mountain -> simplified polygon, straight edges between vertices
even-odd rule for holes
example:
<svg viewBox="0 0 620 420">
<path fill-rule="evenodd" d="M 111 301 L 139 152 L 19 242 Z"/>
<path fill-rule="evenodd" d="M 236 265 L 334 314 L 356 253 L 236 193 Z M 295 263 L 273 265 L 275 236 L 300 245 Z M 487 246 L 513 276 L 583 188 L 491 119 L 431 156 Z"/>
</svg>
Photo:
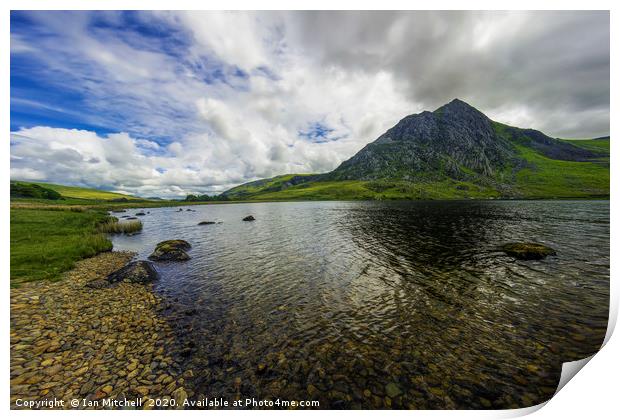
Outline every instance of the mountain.
<svg viewBox="0 0 620 420">
<path fill-rule="evenodd" d="M 609 195 L 609 139 L 566 141 L 549 137 L 537 130 L 516 128 L 493 121 L 475 108 L 460 100 L 456 99 L 432 112 L 427 111 L 405 117 L 385 133 L 329 173 L 313 175 L 286 175 L 244 184 L 222 193 L 229 199 L 366 199 L 399 198 L 403 199 L 488 198 L 548 198 L 597 197 Z"/>
</svg>

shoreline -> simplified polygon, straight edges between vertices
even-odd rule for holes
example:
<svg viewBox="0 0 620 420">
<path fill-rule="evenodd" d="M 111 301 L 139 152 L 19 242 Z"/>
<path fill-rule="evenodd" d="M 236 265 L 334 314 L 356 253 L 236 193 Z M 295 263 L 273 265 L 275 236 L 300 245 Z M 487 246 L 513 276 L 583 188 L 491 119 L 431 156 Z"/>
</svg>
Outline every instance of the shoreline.
<svg viewBox="0 0 620 420">
<path fill-rule="evenodd" d="M 87 403 L 108 399 L 142 399 L 146 410 L 150 399 L 184 399 L 192 396 L 192 392 L 184 388 L 187 380 L 194 375 L 191 371 L 184 372 L 171 355 L 171 350 L 175 344 L 175 334 L 168 322 L 159 314 L 163 300 L 155 295 L 150 285 L 123 282 L 112 288 L 99 290 L 83 287 L 89 281 L 103 278 L 131 260 L 134 254 L 126 252 L 104 252 L 93 257 L 81 260 L 57 282 L 41 281 L 27 283 L 11 291 L 10 364 L 10 404 L 12 409 L 30 408 L 16 405 L 16 401 L 47 401 L 56 399 L 65 401 L 64 409 L 70 400 L 78 399 L 84 403 L 76 408 L 98 408 Z"/>
</svg>

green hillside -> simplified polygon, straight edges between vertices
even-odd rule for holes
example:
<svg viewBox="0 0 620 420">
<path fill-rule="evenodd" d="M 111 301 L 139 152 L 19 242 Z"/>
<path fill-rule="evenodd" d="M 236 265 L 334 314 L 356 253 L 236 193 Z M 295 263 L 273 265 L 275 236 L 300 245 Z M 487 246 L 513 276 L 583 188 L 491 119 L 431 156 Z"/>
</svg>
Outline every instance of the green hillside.
<svg viewBox="0 0 620 420">
<path fill-rule="evenodd" d="M 223 194 L 231 200 L 255 200 L 274 201 L 296 200 L 421 199 L 516 198 L 592 198 L 609 196 L 609 140 L 595 140 L 561 140 L 580 148 L 600 153 L 604 156 L 581 162 L 552 159 L 516 141 L 511 141 L 518 153 L 528 164 L 515 171 L 510 184 L 502 184 L 494 180 L 470 182 L 451 179 L 447 177 L 441 180 L 433 180 L 413 182 L 395 179 L 370 180 L 346 180 L 340 181 L 322 180 L 322 175 L 288 174 L 241 185 L 227 191 Z M 289 180 L 298 178 L 301 182 L 292 185 Z"/>
<path fill-rule="evenodd" d="M 121 199 L 134 200 L 143 200 L 140 198 L 123 194 L 88 188 L 80 187 L 68 186 L 53 184 L 36 182 L 34 183 L 30 183 L 58 192 L 62 197 L 69 198 L 73 198 L 91 200 L 117 200 Z"/>
</svg>

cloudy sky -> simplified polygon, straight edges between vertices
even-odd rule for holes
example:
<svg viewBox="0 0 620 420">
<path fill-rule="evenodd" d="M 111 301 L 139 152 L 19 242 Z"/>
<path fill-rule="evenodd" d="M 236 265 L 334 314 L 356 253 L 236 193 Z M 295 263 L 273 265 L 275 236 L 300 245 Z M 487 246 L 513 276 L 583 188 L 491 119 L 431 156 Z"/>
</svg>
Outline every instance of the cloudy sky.
<svg viewBox="0 0 620 420">
<path fill-rule="evenodd" d="M 100 188 L 145 196 L 181 197 L 188 193 L 213 193 L 250 180 L 288 173 L 322 172 L 331 170 L 408 114 L 434 109 L 458 96 L 494 119 L 517 126 L 537 128 L 554 137 L 577 138 L 609 135 L 609 14 L 605 12 L 85 12 L 11 12 L 11 178 L 44 181 Z"/>
</svg>

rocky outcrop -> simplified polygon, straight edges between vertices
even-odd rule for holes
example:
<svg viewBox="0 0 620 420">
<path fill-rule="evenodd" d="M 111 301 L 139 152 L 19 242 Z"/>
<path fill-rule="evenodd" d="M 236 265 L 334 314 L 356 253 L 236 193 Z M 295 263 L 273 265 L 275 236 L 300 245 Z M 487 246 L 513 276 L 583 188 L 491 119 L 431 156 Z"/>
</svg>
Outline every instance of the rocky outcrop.
<svg viewBox="0 0 620 420">
<path fill-rule="evenodd" d="M 507 255 L 522 260 L 539 260 L 547 257 L 548 256 L 556 255 L 556 251 L 548 246 L 536 243 L 508 243 L 503 246 L 502 249 Z"/>
<path fill-rule="evenodd" d="M 241 220 L 246 221 L 253 221 L 256 219 L 251 215 L 245 217 Z"/>
<path fill-rule="evenodd" d="M 190 256 L 185 252 L 192 247 L 189 243 L 183 240 L 176 239 L 174 240 L 169 240 L 158 243 L 153 253 L 147 258 L 157 261 L 180 261 L 189 260 Z"/>
</svg>

